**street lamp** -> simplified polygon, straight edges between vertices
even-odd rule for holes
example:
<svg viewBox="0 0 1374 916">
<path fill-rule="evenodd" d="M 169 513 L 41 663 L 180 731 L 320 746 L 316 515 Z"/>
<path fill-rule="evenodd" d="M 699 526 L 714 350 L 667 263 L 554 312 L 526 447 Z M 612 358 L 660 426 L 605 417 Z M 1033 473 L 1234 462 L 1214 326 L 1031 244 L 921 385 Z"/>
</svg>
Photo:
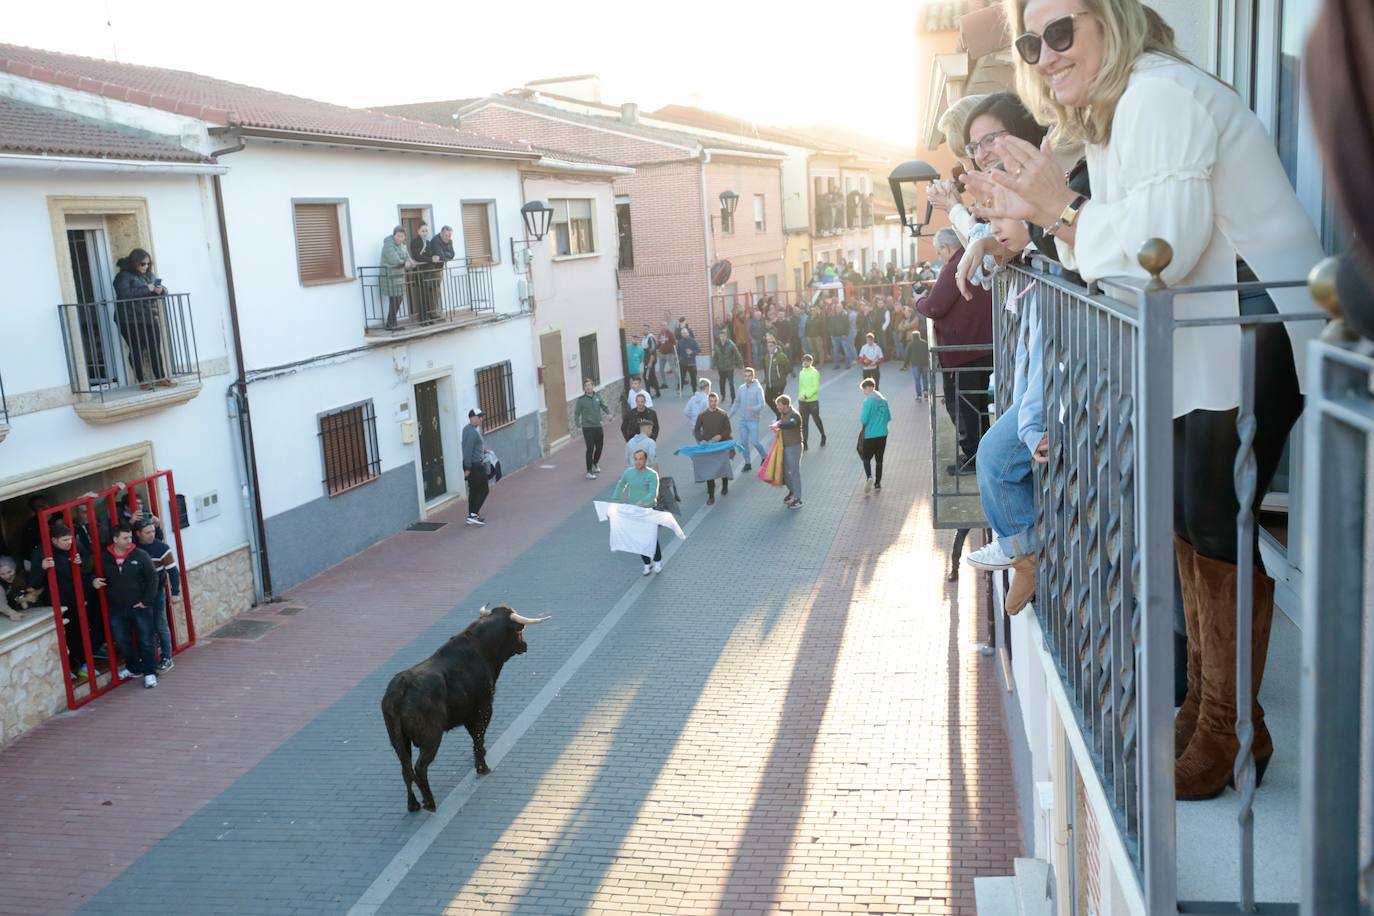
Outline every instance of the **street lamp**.
<svg viewBox="0 0 1374 916">
<path fill-rule="evenodd" d="M 901 164 L 890 173 L 889 182 L 897 209 L 900 222 L 910 230 L 912 237 L 919 238 L 921 229 L 930 223 L 932 212 L 932 206 L 927 196 L 924 220 L 914 223 L 907 218 L 902 185 L 912 185 L 919 201 L 921 184 L 939 179 L 939 172 L 933 165 L 921 160 L 911 160 Z"/>
<path fill-rule="evenodd" d="M 532 236 L 535 242 L 541 241 L 548 232 L 552 222 L 553 209 L 541 201 L 535 200 L 527 203 L 521 207 L 521 214 L 528 235 Z"/>
<path fill-rule="evenodd" d="M 728 217 L 733 217 L 737 207 L 739 199 L 739 195 L 732 190 L 725 190 L 719 196 L 722 210 Z"/>
</svg>

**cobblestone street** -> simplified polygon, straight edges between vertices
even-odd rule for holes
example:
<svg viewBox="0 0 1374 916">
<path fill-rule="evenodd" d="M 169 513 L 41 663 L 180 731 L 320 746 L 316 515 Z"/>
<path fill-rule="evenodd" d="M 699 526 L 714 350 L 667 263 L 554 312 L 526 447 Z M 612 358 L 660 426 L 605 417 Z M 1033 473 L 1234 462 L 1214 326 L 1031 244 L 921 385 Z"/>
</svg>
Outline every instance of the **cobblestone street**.
<svg viewBox="0 0 1374 916">
<path fill-rule="evenodd" d="M 1022 845 L 994 659 L 977 653 L 984 598 L 977 576 L 945 583 L 950 533 L 931 530 L 928 406 L 913 403 L 910 376 L 890 369 L 893 420 L 883 491 L 866 495 L 856 454 L 859 372 L 825 373 L 822 407 L 831 441 L 803 458 L 805 508 L 785 511 L 778 492 L 746 474 L 709 509 L 685 459 L 665 455 L 686 440 L 680 398 L 664 395 L 660 467 L 679 481 L 687 539 L 666 547 L 663 573 L 646 579 L 636 557 L 610 553 L 589 501 L 607 496 L 620 468 L 621 437 L 610 429 L 600 481 L 583 480 L 579 439 L 494 486 L 484 530 L 462 526 L 462 505 L 444 512 L 439 532 L 402 532 L 248 616 L 276 624 L 255 642 L 203 636 L 152 692 L 128 687 L 37 729 L 0 754 L 0 913 L 372 914 L 820 912 L 974 914 L 973 877 L 1009 874 Z M 554 618 L 528 631 L 529 653 L 511 660 L 500 679 L 488 744 L 493 773 L 477 781 L 465 732 L 450 732 L 429 774 L 441 809 L 408 815 L 400 772 L 377 705 L 388 680 L 468 624 L 484 601 Z"/>
</svg>

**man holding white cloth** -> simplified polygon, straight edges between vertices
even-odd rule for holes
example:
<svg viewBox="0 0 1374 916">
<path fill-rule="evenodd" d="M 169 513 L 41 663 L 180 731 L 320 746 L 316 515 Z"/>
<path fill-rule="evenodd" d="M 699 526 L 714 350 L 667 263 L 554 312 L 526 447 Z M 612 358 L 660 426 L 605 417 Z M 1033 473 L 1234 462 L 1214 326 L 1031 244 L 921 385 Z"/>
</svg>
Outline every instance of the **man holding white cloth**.
<svg viewBox="0 0 1374 916">
<path fill-rule="evenodd" d="M 639 553 L 644 564 L 643 575 L 660 572 L 662 567 L 662 554 L 658 539 L 658 527 L 668 527 L 678 538 L 686 538 L 672 513 L 655 510 L 659 478 L 657 472 L 648 467 L 648 454 L 641 448 L 634 453 L 634 466 L 625 471 L 613 490 L 613 498 L 620 501 L 614 504 L 595 500 L 594 505 L 600 519 L 610 521 L 610 546 L 613 551 Z"/>
</svg>

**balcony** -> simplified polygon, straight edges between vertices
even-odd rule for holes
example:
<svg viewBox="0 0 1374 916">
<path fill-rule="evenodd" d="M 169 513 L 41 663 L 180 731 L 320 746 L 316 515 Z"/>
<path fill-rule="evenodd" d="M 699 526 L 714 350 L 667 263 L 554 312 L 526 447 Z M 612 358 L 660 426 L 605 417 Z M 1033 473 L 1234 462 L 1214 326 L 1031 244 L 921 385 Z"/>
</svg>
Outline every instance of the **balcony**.
<svg viewBox="0 0 1374 916">
<path fill-rule="evenodd" d="M 496 311 L 491 266 L 456 258 L 440 266 L 422 266 L 409 270 L 381 267 L 362 267 L 358 269 L 363 305 L 365 335 L 371 337 L 402 338 L 422 336 L 471 322 Z"/>
<path fill-rule="evenodd" d="M 1277 751 L 1258 788 L 1248 699 L 1238 703 L 1236 787 L 1207 802 L 1174 802 L 1174 598 L 1172 406 L 1174 329 L 1207 325 L 1234 328 L 1240 347 L 1236 492 L 1255 492 L 1254 427 L 1257 330 L 1265 325 L 1324 320 L 1323 312 L 1176 320 L 1175 298 L 1197 290 L 1166 288 L 1157 278 L 1150 283 L 1106 281 L 1087 290 L 1036 268 L 1013 268 L 999 274 L 995 295 L 993 412 L 1009 407 L 1020 318 L 1007 303 L 1033 301 L 1038 308 L 1049 463 L 1036 472 L 1039 559 L 1036 600 L 1018 620 L 1049 683 L 1048 691 L 1087 794 L 1111 813 L 1097 824 L 1103 858 L 1116 849 L 1145 912 L 1370 913 L 1371 835 L 1374 811 L 1369 785 L 1374 687 L 1369 595 L 1374 583 L 1374 543 L 1367 516 L 1374 473 L 1374 354 L 1342 340 L 1332 326 L 1308 350 L 1306 415 L 1292 436 L 1301 440 L 1301 524 L 1295 517 L 1290 546 L 1301 540 L 1306 565 L 1296 597 L 1276 605 L 1260 698 Z M 973 484 L 947 472 L 953 426 L 933 413 L 937 525 L 974 528 L 986 523 L 967 501 Z M 1275 542 L 1261 537 L 1259 556 L 1254 549 L 1257 520 L 1247 507 L 1235 518 L 1241 582 L 1262 556 L 1272 571 L 1283 556 Z M 1241 588 L 1235 626 L 1246 645 L 1255 618 L 1252 589 Z M 1000 602 L 1007 580 L 999 574 L 993 633 L 1011 632 Z M 1209 287 L 1240 292 L 1301 286 L 1294 282 Z M 1070 869 L 1061 877 L 1076 900 L 1085 877 Z M 1249 653 L 1240 653 L 1238 683 L 1249 683 Z M 1161 270 L 1168 262 L 1141 257 Z"/>
<path fill-rule="evenodd" d="M 59 320 L 64 339 L 71 389 L 76 396 L 74 408 L 80 417 L 95 424 L 114 422 L 192 400 L 200 391 L 200 370 L 189 293 L 179 293 L 141 299 L 113 300 L 58 305 Z"/>
</svg>

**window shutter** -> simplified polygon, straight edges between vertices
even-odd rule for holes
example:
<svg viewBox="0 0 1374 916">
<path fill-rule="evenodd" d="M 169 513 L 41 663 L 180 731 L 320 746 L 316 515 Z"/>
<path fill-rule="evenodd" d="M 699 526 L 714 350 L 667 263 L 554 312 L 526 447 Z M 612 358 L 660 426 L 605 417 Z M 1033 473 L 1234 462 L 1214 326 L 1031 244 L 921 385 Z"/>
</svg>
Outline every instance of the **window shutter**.
<svg viewBox="0 0 1374 916">
<path fill-rule="evenodd" d="M 470 204 L 464 203 L 462 207 L 462 214 L 465 254 L 471 262 L 492 262 L 492 250 L 488 212 L 488 205 L 480 203 Z"/>
<path fill-rule="evenodd" d="M 304 283 L 343 279 L 344 275 L 342 247 L 339 230 L 338 207 L 334 204 L 295 204 L 295 227 L 299 278 Z"/>
</svg>

